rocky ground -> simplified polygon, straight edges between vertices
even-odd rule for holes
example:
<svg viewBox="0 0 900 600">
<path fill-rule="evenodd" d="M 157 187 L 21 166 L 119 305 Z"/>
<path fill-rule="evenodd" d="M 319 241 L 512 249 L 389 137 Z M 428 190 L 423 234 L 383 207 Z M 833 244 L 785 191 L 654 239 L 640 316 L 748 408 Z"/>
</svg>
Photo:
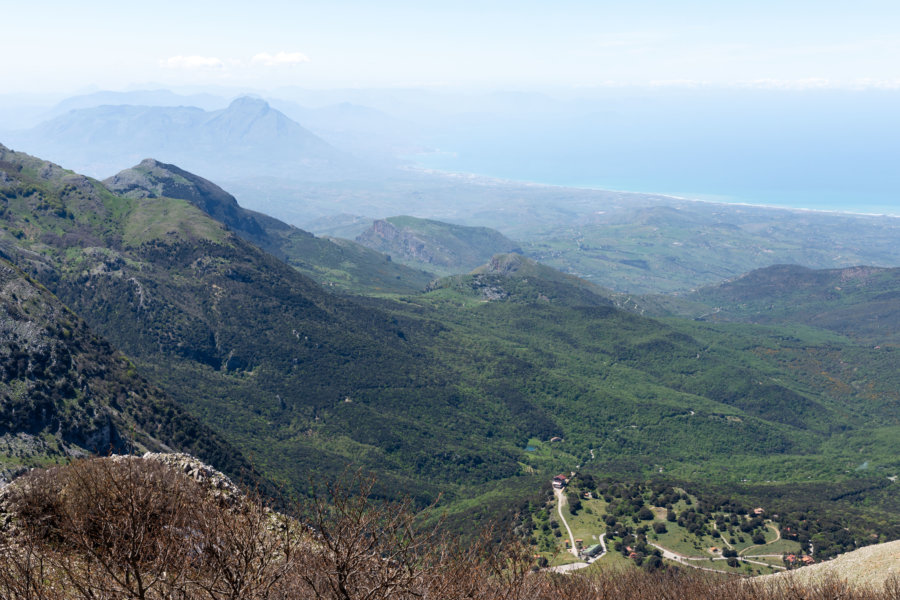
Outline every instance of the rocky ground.
<svg viewBox="0 0 900 600">
<path fill-rule="evenodd" d="M 819 584 L 831 579 L 840 580 L 856 588 L 870 587 L 879 592 L 892 579 L 900 586 L 900 539 L 891 542 L 869 546 L 839 556 L 832 560 L 802 568 L 754 579 L 758 581 L 784 583 L 789 581 L 800 586 Z"/>
</svg>

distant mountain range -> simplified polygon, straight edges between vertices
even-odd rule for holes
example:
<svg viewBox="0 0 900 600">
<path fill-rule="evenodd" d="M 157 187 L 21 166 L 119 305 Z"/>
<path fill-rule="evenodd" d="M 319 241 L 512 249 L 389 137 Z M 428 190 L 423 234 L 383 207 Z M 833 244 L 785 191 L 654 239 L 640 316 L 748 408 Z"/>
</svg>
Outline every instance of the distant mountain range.
<svg viewBox="0 0 900 600">
<path fill-rule="evenodd" d="M 607 288 L 628 293 L 684 292 L 774 264 L 797 264 L 813 268 L 840 268 L 861 265 L 895 267 L 900 259 L 900 218 L 856 216 L 699 202 L 665 196 L 517 184 L 464 175 L 438 174 L 397 168 L 396 153 L 413 151 L 422 142 L 412 114 L 399 118 L 367 106 L 345 102 L 312 108 L 286 100 L 271 100 L 280 111 L 261 100 L 244 98 L 212 111 L 182 106 L 190 102 L 212 109 L 226 101 L 210 95 L 181 96 L 164 90 L 117 93 L 103 92 L 67 99 L 50 112 L 68 111 L 34 129 L 9 136 L 9 143 L 87 173 L 104 177 L 152 156 L 225 184 L 243 205 L 320 234 L 353 239 L 371 226 L 371 221 L 402 215 L 493 229 L 518 242 L 524 255 Z M 549 99 L 500 95 L 493 99 L 500 108 L 525 100 L 537 108 Z M 450 274 L 435 263 L 412 261 L 414 269 Z M 489 253 L 464 263 L 463 272 L 489 260 Z M 401 263 L 407 260 L 399 249 L 379 248 Z M 369 266 L 374 255 L 349 259 Z M 331 97 L 312 94 L 308 99 L 320 102 Z M 128 102 L 157 103 L 161 106 L 136 106 Z M 333 219 L 340 214 L 349 215 L 343 224 Z"/>
<path fill-rule="evenodd" d="M 9 134 L 9 143 L 31 153 L 50 157 L 57 162 L 95 177 L 105 177 L 151 156 L 172 163 L 176 163 L 220 181 L 245 177 L 266 176 L 298 180 L 324 180 L 354 176 L 374 171 L 374 167 L 335 148 L 262 100 L 244 97 L 235 100 L 224 110 L 206 111 L 196 107 L 109 105 L 72 110 L 28 130 Z"/>
<path fill-rule="evenodd" d="M 184 95 L 164 89 L 149 90 L 117 91 L 100 91 L 67 98 L 53 106 L 47 113 L 47 119 L 63 115 L 71 111 L 90 108 L 119 105 L 169 107 L 196 107 L 208 111 L 220 110 L 226 107 L 229 103 L 225 98 L 208 93 Z"/>
</svg>

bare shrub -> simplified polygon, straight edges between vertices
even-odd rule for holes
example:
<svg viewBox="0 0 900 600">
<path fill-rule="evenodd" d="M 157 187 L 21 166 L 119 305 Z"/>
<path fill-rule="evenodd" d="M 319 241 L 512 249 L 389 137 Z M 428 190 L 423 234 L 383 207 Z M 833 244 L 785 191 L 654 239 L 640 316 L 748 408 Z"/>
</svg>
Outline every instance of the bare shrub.
<svg viewBox="0 0 900 600">
<path fill-rule="evenodd" d="M 193 551 L 189 590 L 214 600 L 229 600 L 267 598 L 277 596 L 284 579 L 296 571 L 295 564 L 302 534 L 296 523 L 268 510 L 258 501 L 246 502 L 232 510 L 223 510 L 211 504 L 208 498 L 195 516 L 192 526 Z"/>
<path fill-rule="evenodd" d="M 42 599 L 50 589 L 64 590 L 66 598 L 215 598 L 266 598 L 288 569 L 297 537 L 290 535 L 284 519 L 277 519 L 259 503 L 250 500 L 230 508 L 194 481 L 166 464 L 129 457 L 77 461 L 67 467 L 34 473 L 19 481 L 6 502 L 15 517 L 13 542 L 4 549 L 7 559 L 0 569 L 0 590 L 5 583 L 10 590 L 8 598 L 26 597 L 19 581 L 33 581 Z"/>
<path fill-rule="evenodd" d="M 376 600 L 415 597 L 414 590 L 436 531 L 425 532 L 417 531 L 414 525 L 415 519 L 408 500 L 379 506 L 368 499 L 376 480 L 372 477 L 365 478 L 358 473 L 347 482 L 337 482 L 328 487 L 325 494 L 316 496 L 309 505 L 298 511 L 314 533 L 311 544 L 298 562 L 296 574 L 302 590 L 310 597 L 338 600 Z"/>
<path fill-rule="evenodd" d="M 63 468 L 29 474 L 1 495 L 0 508 L 11 516 L 0 544 L 0 600 L 104 600 L 108 599 L 185 600 L 285 600 L 289 599 L 374 600 L 561 600 L 895 600 L 900 597 L 900 579 L 889 579 L 882 590 L 852 587 L 837 579 L 802 585 L 790 579 L 773 582 L 733 579 L 678 567 L 649 572 L 640 569 L 566 574 L 536 571 L 531 548 L 514 539 L 498 545 L 490 528 L 474 540 L 463 540 L 441 531 L 440 525 L 419 529 L 409 502 L 378 503 L 368 500 L 375 480 L 357 475 L 297 509 L 300 521 L 269 511 L 258 499 L 243 498 L 238 502 L 227 502 L 169 465 L 132 458 L 84 460 Z"/>
<path fill-rule="evenodd" d="M 66 467 L 32 474 L 17 486 L 10 499 L 21 537 L 40 552 L 55 578 L 82 597 L 120 596 L 141 599 L 161 596 L 182 584 L 187 563 L 189 545 L 184 543 L 194 511 L 202 494 L 195 483 L 164 466 L 134 458 L 119 458 L 78 461 Z"/>
</svg>

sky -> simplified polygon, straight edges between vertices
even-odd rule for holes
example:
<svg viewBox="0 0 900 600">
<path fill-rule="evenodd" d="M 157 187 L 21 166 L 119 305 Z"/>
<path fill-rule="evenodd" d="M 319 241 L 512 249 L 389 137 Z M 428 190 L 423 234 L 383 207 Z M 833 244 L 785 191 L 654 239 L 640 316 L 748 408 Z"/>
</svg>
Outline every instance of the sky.
<svg viewBox="0 0 900 600">
<path fill-rule="evenodd" d="M 501 89 L 585 89 L 621 86 L 744 86 L 784 88 L 863 87 L 900 88 L 900 2 L 873 0 L 850 2 L 791 0 L 772 1 L 580 0 L 458 0 L 300 1 L 160 0 L 140 2 L 96 0 L 2 1 L 4 61 L 0 61 L 0 94 L 76 93 L 97 89 L 123 90 L 148 86 L 226 86 L 268 90 L 290 87 L 314 89 L 415 87 Z"/>
</svg>

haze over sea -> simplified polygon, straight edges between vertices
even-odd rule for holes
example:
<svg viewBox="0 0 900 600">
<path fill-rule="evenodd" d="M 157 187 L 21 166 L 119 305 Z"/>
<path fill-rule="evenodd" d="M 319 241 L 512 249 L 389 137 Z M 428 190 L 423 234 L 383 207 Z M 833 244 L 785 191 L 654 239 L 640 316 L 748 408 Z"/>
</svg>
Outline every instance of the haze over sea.
<svg viewBox="0 0 900 600">
<path fill-rule="evenodd" d="M 669 179 L 650 174 L 632 179 L 592 179 L 590 173 L 566 173 L 558 171 L 556 175 L 551 173 L 538 177 L 543 171 L 527 168 L 517 169 L 485 168 L 483 164 L 464 155 L 445 152 L 437 152 L 418 155 L 413 158 L 418 166 L 426 169 L 455 173 L 463 173 L 512 181 L 555 186 L 667 195 L 692 200 L 721 203 L 738 204 L 845 213 L 900 216 L 900 198 L 889 189 L 883 193 L 858 191 L 851 192 L 796 188 L 779 190 L 730 187 L 725 184 L 720 188 L 712 188 L 709 181 L 702 178 L 692 181 L 685 178 L 674 177 Z"/>
<path fill-rule="evenodd" d="M 347 0 L 313 3 L 264 0 L 248 12 L 245 2 L 217 2 L 213 20 L 206 2 L 157 1 L 152 11 L 94 0 L 80 3 L 8 3 L 3 16 L 18 25 L 4 33 L 17 56 L 3 65 L 0 104 L 32 104 L 33 94 L 90 89 L 121 90 L 179 88 L 206 93 L 227 88 L 231 97 L 250 91 L 267 98 L 301 101 L 307 90 L 351 91 L 343 100 L 384 111 L 429 133 L 424 147 L 443 151 L 419 158 L 420 165 L 525 181 L 663 193 L 701 198 L 851 212 L 900 213 L 900 171 L 896 165 L 900 150 L 900 5 L 894 0 L 861 0 L 850 11 L 845 3 L 808 0 L 712 3 L 701 0 L 620 2 L 458 2 L 433 5 L 404 0 L 370 3 Z M 439 97 L 449 90 L 475 90 L 490 97 L 480 106 L 459 94 Z M 385 101 L 378 105 L 366 101 L 376 95 Z"/>
<path fill-rule="evenodd" d="M 510 115 L 473 114 L 444 128 L 431 141 L 437 151 L 416 156 L 414 161 L 427 168 L 546 184 L 668 194 L 696 199 L 832 211 L 900 215 L 900 171 L 895 166 L 900 150 L 900 94 L 895 90 L 814 90 L 672 89 L 636 91 L 611 90 L 604 95 Z"/>
</svg>

